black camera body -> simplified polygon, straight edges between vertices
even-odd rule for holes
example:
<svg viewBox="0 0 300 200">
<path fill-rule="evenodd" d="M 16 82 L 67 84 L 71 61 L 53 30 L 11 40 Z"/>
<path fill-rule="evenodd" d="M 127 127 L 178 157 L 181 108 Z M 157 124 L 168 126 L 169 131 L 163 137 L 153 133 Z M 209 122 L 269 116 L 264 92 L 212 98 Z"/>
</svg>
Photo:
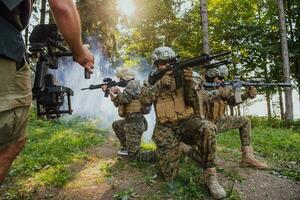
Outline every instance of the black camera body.
<svg viewBox="0 0 300 200">
<path fill-rule="evenodd" d="M 60 33 L 59 33 L 55 24 L 40 24 L 35 27 L 32 32 L 29 39 L 30 43 L 29 51 L 31 52 L 30 57 L 37 57 L 38 59 L 36 66 L 34 84 L 32 89 L 33 95 L 33 100 L 36 100 L 37 110 L 37 116 L 45 116 L 49 119 L 54 119 L 60 117 L 61 114 L 72 114 L 71 100 L 70 96 L 73 96 L 73 92 L 70 88 L 59 85 L 56 83 L 52 74 L 48 72 L 48 69 L 58 69 L 58 58 L 65 56 L 73 56 L 63 44 L 63 39 Z M 67 109 L 63 110 L 60 108 L 64 106 L 65 98 L 67 98 Z"/>
</svg>

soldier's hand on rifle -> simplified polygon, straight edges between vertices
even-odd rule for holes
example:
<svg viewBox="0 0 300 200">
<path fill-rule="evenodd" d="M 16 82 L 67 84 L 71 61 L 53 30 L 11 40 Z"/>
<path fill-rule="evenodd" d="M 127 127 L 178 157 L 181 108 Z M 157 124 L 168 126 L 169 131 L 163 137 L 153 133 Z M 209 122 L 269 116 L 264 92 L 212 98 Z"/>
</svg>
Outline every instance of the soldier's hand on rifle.
<svg viewBox="0 0 300 200">
<path fill-rule="evenodd" d="M 117 94 L 121 92 L 119 88 L 117 87 L 112 87 L 111 89 L 110 87 L 110 92 L 114 94 Z"/>
<path fill-rule="evenodd" d="M 226 97 L 230 97 L 232 94 L 232 90 L 230 88 L 226 87 L 219 87 L 218 89 L 220 93 L 220 96 L 226 98 Z"/>
<path fill-rule="evenodd" d="M 107 85 L 103 85 L 101 88 L 104 93 L 107 89 Z"/>
<path fill-rule="evenodd" d="M 188 68 L 183 70 L 184 78 L 185 82 L 187 83 L 191 83 L 193 78 L 193 73 L 192 68 Z"/>
<path fill-rule="evenodd" d="M 80 53 L 74 52 L 74 57 L 75 61 L 85 68 L 86 68 L 88 72 L 92 73 L 93 72 L 92 70 L 94 67 L 94 57 L 90 50 L 85 46 L 83 44 L 81 51 L 77 51 Z"/>
<path fill-rule="evenodd" d="M 256 97 L 257 95 L 257 91 L 256 87 L 249 87 L 246 92 L 247 96 L 252 99 Z"/>
<path fill-rule="evenodd" d="M 171 75 L 172 72 L 167 72 L 160 80 L 160 82 L 161 86 L 166 87 L 170 87 L 172 83 L 173 79 L 170 75 Z"/>
</svg>

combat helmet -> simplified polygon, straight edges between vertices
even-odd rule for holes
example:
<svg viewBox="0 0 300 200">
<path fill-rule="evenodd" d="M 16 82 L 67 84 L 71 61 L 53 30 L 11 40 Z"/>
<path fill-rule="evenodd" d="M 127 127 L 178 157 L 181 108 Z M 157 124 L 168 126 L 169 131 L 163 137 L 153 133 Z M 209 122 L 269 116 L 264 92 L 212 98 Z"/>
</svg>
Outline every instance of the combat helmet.
<svg viewBox="0 0 300 200">
<path fill-rule="evenodd" d="M 206 72 L 206 76 L 209 78 L 213 78 L 219 76 L 224 77 L 228 76 L 228 69 L 226 65 L 221 65 L 221 66 L 209 69 Z M 213 60 L 212 59 L 211 63 L 214 63 L 219 61 Z"/>
<path fill-rule="evenodd" d="M 174 61 L 176 59 L 176 55 L 174 51 L 169 47 L 165 46 L 161 46 L 163 47 L 159 47 L 154 50 L 152 56 L 151 55 L 152 63 L 152 64 L 156 65 L 159 62 L 165 62 Z"/>
<path fill-rule="evenodd" d="M 220 75 L 218 76 L 227 77 L 228 75 L 228 69 L 226 65 L 222 65 L 218 67 Z"/>
<path fill-rule="evenodd" d="M 121 79 L 125 79 L 123 80 L 128 81 L 135 78 L 135 74 L 130 70 L 126 68 L 119 68 L 118 70 L 117 68 L 116 74 L 117 78 Z"/>
<path fill-rule="evenodd" d="M 213 78 L 219 76 L 220 76 L 220 70 L 217 68 L 212 68 L 207 70 L 205 75 L 209 78 Z"/>
</svg>

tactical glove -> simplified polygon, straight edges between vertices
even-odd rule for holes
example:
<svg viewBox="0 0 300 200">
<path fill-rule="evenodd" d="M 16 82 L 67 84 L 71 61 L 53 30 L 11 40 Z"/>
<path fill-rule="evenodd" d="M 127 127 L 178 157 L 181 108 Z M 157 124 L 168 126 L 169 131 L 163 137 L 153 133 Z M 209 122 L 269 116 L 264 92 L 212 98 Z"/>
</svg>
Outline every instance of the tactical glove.
<svg viewBox="0 0 300 200">
<path fill-rule="evenodd" d="M 250 87 L 245 91 L 247 92 L 245 92 L 247 97 L 252 99 L 256 97 L 257 93 L 257 91 L 256 87 Z"/>
<path fill-rule="evenodd" d="M 162 87 L 170 87 L 172 83 L 173 79 L 167 72 L 160 80 L 160 83 Z"/>
<path fill-rule="evenodd" d="M 193 78 L 193 72 L 191 68 L 188 68 L 183 70 L 184 79 L 186 83 L 191 83 L 191 82 Z"/>
<path fill-rule="evenodd" d="M 229 98 L 231 96 L 232 96 L 233 93 L 231 89 L 227 87 L 222 87 L 218 88 L 218 89 L 220 93 L 220 96 L 224 98 L 228 97 L 226 98 Z"/>
</svg>

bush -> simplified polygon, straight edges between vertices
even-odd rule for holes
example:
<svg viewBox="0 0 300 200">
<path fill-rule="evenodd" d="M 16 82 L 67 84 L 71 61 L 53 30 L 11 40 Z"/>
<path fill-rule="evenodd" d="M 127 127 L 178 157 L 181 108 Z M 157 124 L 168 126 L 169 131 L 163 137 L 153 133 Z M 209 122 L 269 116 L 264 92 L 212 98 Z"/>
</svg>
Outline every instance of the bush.
<svg viewBox="0 0 300 200">
<path fill-rule="evenodd" d="M 285 127 L 285 124 L 281 119 L 277 118 L 260 117 L 256 116 L 249 116 L 249 117 L 251 121 L 252 127 L 264 126 L 267 127 L 277 128 L 281 128 Z"/>
</svg>

